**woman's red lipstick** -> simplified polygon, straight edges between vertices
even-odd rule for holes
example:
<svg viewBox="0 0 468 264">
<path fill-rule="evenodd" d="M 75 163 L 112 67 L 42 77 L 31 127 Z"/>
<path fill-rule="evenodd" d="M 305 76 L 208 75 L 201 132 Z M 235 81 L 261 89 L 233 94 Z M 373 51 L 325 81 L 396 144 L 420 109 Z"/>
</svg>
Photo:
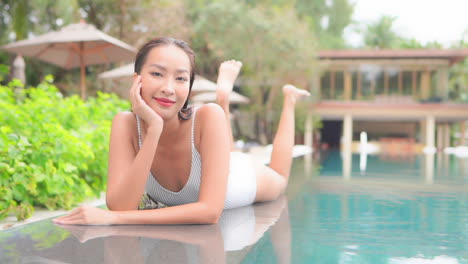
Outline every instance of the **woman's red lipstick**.
<svg viewBox="0 0 468 264">
<path fill-rule="evenodd" d="M 169 99 L 165 98 L 155 98 L 156 101 L 161 105 L 167 107 L 171 106 L 176 102 Z"/>
</svg>

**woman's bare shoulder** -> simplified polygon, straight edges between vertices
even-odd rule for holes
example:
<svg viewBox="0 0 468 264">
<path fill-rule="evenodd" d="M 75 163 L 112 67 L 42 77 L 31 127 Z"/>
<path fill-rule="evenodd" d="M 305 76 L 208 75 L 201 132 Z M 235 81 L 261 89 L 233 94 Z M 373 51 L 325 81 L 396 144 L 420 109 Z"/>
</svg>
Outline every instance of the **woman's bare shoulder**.
<svg viewBox="0 0 468 264">
<path fill-rule="evenodd" d="M 201 106 L 197 109 L 197 119 L 205 120 L 206 119 L 210 120 L 211 119 L 215 119 L 221 117 L 225 118 L 224 117 L 224 112 L 222 108 L 217 104 L 213 103 L 209 103 Z"/>
<path fill-rule="evenodd" d="M 120 112 L 115 115 L 112 122 L 114 126 L 115 125 L 121 126 L 121 125 L 125 126 L 129 126 L 136 125 L 136 118 L 133 112 L 125 111 L 124 112 Z"/>
<path fill-rule="evenodd" d="M 195 131 L 195 145 L 197 149 L 200 149 L 201 135 L 210 130 L 217 129 L 217 125 L 221 122 L 225 122 L 224 112 L 222 108 L 218 105 L 213 103 L 209 103 L 201 106 L 197 108 L 196 114 Z"/>
<path fill-rule="evenodd" d="M 116 142 L 128 141 L 132 143 L 131 144 L 134 150 L 138 149 L 138 141 L 136 118 L 133 112 L 125 111 L 127 112 L 120 112 L 116 114 L 112 122 L 112 128 L 111 135 L 115 135 Z"/>
</svg>

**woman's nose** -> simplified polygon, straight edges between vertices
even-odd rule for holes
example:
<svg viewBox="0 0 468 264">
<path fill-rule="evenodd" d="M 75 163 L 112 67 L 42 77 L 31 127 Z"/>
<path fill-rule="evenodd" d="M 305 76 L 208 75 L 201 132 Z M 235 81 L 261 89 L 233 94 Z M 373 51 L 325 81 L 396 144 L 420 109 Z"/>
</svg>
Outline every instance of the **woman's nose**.
<svg viewBox="0 0 468 264">
<path fill-rule="evenodd" d="M 163 87 L 162 91 L 166 96 L 170 96 L 174 94 L 174 89 L 175 85 L 173 81 L 171 80 L 167 80 L 164 86 Z"/>
</svg>

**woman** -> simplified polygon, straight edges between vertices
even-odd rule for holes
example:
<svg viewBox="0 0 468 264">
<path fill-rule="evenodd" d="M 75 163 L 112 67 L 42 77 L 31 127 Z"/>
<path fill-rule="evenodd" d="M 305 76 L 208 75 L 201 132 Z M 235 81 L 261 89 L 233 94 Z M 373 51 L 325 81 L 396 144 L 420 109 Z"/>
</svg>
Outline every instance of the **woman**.
<svg viewBox="0 0 468 264">
<path fill-rule="evenodd" d="M 116 115 L 112 124 L 110 143 L 108 182 L 106 197 L 107 206 L 110 210 L 88 207 L 76 208 L 66 215 L 53 220 L 60 224 L 86 224 L 93 225 L 116 224 L 204 224 L 217 223 L 223 209 L 238 207 L 262 201 L 270 201 L 276 199 L 286 188 L 292 161 L 292 150 L 294 142 L 294 111 L 296 99 L 310 94 L 291 85 L 283 86 L 284 102 L 278 130 L 274 140 L 270 166 L 253 165 L 248 155 L 236 152 L 230 152 L 232 145 L 232 134 L 229 123 L 229 94 L 241 67 L 241 62 L 228 61 L 221 64 L 218 79 L 217 104 L 207 104 L 195 109 L 187 109 L 187 102 L 194 79 L 194 53 L 184 41 L 163 37 L 152 40 L 143 46 L 136 57 L 134 78 L 130 93 L 133 112 L 124 112 Z M 137 210 L 141 197 L 146 192 L 150 198 L 170 206 L 164 208 L 149 210 Z"/>
</svg>

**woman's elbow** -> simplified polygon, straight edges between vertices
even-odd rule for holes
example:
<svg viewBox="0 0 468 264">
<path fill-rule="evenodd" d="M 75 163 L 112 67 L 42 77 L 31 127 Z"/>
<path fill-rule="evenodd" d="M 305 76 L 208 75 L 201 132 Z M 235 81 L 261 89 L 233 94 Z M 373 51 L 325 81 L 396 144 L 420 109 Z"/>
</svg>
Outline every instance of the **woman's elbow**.
<svg viewBox="0 0 468 264">
<path fill-rule="evenodd" d="M 106 204 L 107 208 L 111 211 L 119 211 L 120 208 L 110 199 L 108 198 L 106 198 Z"/>
<path fill-rule="evenodd" d="M 213 214 L 209 216 L 206 220 L 207 220 L 206 223 L 209 224 L 218 224 L 221 214 Z"/>
<path fill-rule="evenodd" d="M 204 216 L 201 222 L 204 224 L 216 224 L 218 223 L 222 213 L 223 209 L 221 208 L 211 208 L 207 207 L 204 211 L 205 211 Z"/>
<path fill-rule="evenodd" d="M 106 204 L 107 208 L 111 211 L 123 211 L 132 210 L 136 210 L 138 209 L 138 205 L 130 205 L 126 204 L 116 201 L 115 200 L 108 197 L 106 197 Z"/>
</svg>

